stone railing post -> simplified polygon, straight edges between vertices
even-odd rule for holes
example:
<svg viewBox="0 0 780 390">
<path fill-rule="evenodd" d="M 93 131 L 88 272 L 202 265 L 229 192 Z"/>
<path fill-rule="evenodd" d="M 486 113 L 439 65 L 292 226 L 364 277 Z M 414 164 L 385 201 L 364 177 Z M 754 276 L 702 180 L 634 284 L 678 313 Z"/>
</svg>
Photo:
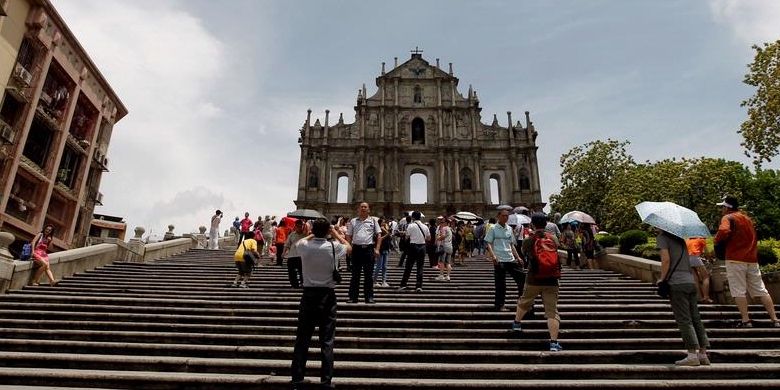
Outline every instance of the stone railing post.
<svg viewBox="0 0 780 390">
<path fill-rule="evenodd" d="M 174 231 L 173 233 L 175 226 L 173 225 L 168 225 L 168 232 L 165 233 L 163 239 L 163 241 L 167 241 L 173 239 L 175 236 Z"/>
<path fill-rule="evenodd" d="M 195 237 L 197 241 L 197 248 L 200 249 L 207 249 L 208 247 L 208 238 L 206 234 L 207 227 L 203 226 L 199 226 L 199 234 L 195 235 Z"/>
<path fill-rule="evenodd" d="M 143 262 L 143 259 L 145 251 L 145 246 L 143 242 L 142 237 L 145 232 L 144 228 L 139 226 L 134 229 L 135 236 L 128 241 L 129 252 L 126 260 L 130 262 Z"/>
<path fill-rule="evenodd" d="M 9 245 L 14 242 L 15 236 L 8 232 L 0 232 L 0 260 L 13 261 L 14 259 L 10 252 L 8 250 Z"/>
<path fill-rule="evenodd" d="M 730 293 L 725 265 L 725 261 L 718 260 L 713 267 L 710 277 L 710 287 L 711 297 L 715 302 L 723 304 L 734 304 L 733 298 Z"/>
</svg>

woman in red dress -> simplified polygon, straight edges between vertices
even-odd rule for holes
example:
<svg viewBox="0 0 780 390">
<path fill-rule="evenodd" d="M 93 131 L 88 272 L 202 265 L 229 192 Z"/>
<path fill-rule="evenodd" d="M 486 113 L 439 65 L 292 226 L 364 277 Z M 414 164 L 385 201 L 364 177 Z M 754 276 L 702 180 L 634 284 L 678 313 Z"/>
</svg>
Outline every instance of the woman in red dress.
<svg viewBox="0 0 780 390">
<path fill-rule="evenodd" d="M 52 241 L 54 226 L 49 224 L 44 227 L 43 231 L 36 236 L 32 243 L 33 250 L 32 255 L 33 261 L 38 267 L 33 278 L 32 285 L 38 285 L 41 276 L 45 271 L 49 281 L 49 283 L 52 287 L 57 285 L 50 267 L 48 253 L 48 248 Z"/>
</svg>

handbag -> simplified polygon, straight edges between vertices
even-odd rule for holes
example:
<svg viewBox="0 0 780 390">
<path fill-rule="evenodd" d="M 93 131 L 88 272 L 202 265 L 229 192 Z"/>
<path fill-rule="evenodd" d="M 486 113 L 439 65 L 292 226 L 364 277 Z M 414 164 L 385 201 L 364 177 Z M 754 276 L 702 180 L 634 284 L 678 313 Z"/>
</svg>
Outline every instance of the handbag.
<svg viewBox="0 0 780 390">
<path fill-rule="evenodd" d="M 677 262 L 673 268 L 662 281 L 657 282 L 657 295 L 662 298 L 668 299 L 670 295 L 671 288 L 668 281 L 671 276 L 679 265 L 683 258 L 686 253 L 686 248 L 683 248 L 681 257 L 679 258 Z"/>
<path fill-rule="evenodd" d="M 338 266 L 338 259 L 336 258 L 335 251 L 335 246 L 333 242 L 331 240 L 332 251 L 334 262 L 334 267 L 332 275 L 333 281 L 337 284 L 342 282 L 342 277 L 339 271 Z"/>
</svg>

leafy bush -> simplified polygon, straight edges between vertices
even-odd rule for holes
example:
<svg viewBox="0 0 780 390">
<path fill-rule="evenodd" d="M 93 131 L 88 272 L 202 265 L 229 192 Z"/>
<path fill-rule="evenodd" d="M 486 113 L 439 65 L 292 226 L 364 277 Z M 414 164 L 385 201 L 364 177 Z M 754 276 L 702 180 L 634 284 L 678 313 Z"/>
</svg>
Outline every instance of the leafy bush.
<svg viewBox="0 0 780 390">
<path fill-rule="evenodd" d="M 648 242 L 648 236 L 646 232 L 639 230 L 630 230 L 621 234 L 619 241 L 620 249 L 620 253 L 625 254 L 636 254 L 631 251 L 638 245 L 645 244 Z"/>
<path fill-rule="evenodd" d="M 606 234 L 600 234 L 596 235 L 596 239 L 599 244 L 600 245 L 605 248 L 608 247 L 614 247 L 619 243 L 620 237 L 616 235 Z"/>
<path fill-rule="evenodd" d="M 770 265 L 778 262 L 778 256 L 770 245 L 759 244 L 757 248 L 758 256 L 758 262 L 760 266 Z"/>
<path fill-rule="evenodd" d="M 645 243 L 647 244 L 642 244 L 635 246 L 632 250 L 633 254 L 640 257 L 653 260 L 660 261 L 660 252 L 655 243 Z"/>
<path fill-rule="evenodd" d="M 776 272 L 780 272 L 780 262 L 776 262 L 778 263 L 774 263 L 763 266 L 761 266 L 761 273 L 764 274 Z"/>
</svg>

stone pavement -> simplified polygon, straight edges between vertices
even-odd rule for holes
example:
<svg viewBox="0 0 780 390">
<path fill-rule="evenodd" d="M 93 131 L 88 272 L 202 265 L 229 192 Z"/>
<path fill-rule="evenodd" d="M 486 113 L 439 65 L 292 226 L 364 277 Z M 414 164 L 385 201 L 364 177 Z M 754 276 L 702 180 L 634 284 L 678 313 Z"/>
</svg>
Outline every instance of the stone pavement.
<svg viewBox="0 0 780 390">
<path fill-rule="evenodd" d="M 733 306 L 705 305 L 700 308 L 712 343 L 711 366 L 675 367 L 672 362 L 683 357 L 682 343 L 668 304 L 654 295 L 653 286 L 612 272 L 564 270 L 560 300 L 562 353 L 547 352 L 548 337 L 539 300 L 536 317 L 524 323 L 525 332 L 519 336 L 508 331 L 514 312 L 493 312 L 493 270 L 484 259 L 470 259 L 465 267 L 456 267 L 451 282 L 434 282 L 435 271 L 428 268 L 423 293 L 377 288 L 377 304 L 346 304 L 347 283 L 340 284 L 336 344 L 336 387 L 343 389 L 437 389 L 662 388 L 780 388 L 780 330 L 764 327 L 734 329 L 739 314 Z M 116 263 L 63 280 L 59 287 L 29 287 L 0 296 L 0 389 L 89 388 L 210 389 L 287 389 L 300 291 L 288 287 L 285 268 L 267 265 L 258 269 L 248 289 L 228 288 L 235 274 L 230 251 L 191 250 L 185 254 L 153 263 Z M 318 379 L 318 347 L 315 342 L 310 352 L 308 379 Z M 389 280 L 396 287 L 402 272 L 392 257 Z M 757 325 L 769 324 L 765 313 L 758 307 L 753 307 Z M 507 301 L 514 310 L 514 283 L 509 279 Z"/>
</svg>

